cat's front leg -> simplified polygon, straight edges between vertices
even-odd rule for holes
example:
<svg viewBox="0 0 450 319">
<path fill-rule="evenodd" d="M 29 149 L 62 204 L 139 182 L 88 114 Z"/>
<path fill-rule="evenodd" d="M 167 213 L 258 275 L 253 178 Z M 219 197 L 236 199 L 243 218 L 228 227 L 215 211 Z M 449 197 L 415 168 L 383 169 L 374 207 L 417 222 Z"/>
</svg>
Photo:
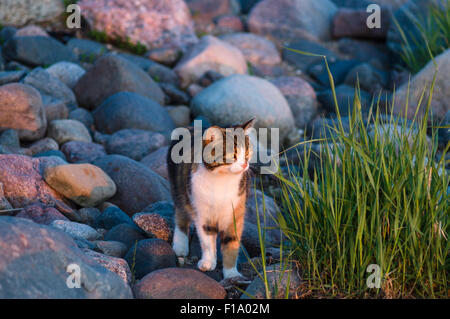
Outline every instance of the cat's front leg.
<svg viewBox="0 0 450 319">
<path fill-rule="evenodd" d="M 200 218 L 196 223 L 196 228 L 197 232 L 200 242 L 202 250 L 202 257 L 198 263 L 198 268 L 202 271 L 210 271 L 215 269 L 217 264 L 216 253 L 216 242 L 218 230 L 216 225 L 209 223 L 205 221 Z"/>
<path fill-rule="evenodd" d="M 188 256 L 189 252 L 189 231 L 190 221 L 188 213 L 186 211 L 176 208 L 175 215 L 176 216 L 175 221 L 176 222 L 173 239 L 173 249 L 177 257 L 184 257 Z"/>
</svg>

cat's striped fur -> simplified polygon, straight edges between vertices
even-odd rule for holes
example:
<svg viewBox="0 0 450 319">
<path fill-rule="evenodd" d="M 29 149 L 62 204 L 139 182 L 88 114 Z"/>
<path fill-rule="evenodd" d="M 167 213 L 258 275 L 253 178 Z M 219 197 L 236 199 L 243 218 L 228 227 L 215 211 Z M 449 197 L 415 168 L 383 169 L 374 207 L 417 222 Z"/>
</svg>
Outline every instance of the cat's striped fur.
<svg viewBox="0 0 450 319">
<path fill-rule="evenodd" d="M 191 163 L 175 163 L 171 157 L 172 149 L 176 142 L 172 143 L 168 153 L 168 168 L 171 190 L 175 205 L 175 219 L 176 225 L 174 234 L 173 247 L 177 256 L 187 256 L 189 252 L 189 233 L 190 223 L 194 222 L 202 250 L 202 257 L 198 264 L 199 269 L 203 271 L 213 270 L 216 266 L 216 237 L 220 238 L 223 261 L 223 272 L 225 278 L 239 276 L 236 265 L 240 239 L 243 230 L 246 202 L 250 180 L 249 161 L 252 156 L 252 147 L 248 135 L 249 130 L 253 125 L 254 119 L 244 124 L 225 128 L 214 126 L 206 130 L 203 135 L 203 151 L 208 145 L 212 147 L 220 140 L 225 141 L 228 134 L 232 133 L 234 129 L 240 129 L 241 139 L 233 137 L 233 147 L 227 149 L 223 143 L 223 154 L 211 152 L 212 160 L 202 156 L 202 163 L 193 163 L 193 138 L 191 142 Z"/>
</svg>

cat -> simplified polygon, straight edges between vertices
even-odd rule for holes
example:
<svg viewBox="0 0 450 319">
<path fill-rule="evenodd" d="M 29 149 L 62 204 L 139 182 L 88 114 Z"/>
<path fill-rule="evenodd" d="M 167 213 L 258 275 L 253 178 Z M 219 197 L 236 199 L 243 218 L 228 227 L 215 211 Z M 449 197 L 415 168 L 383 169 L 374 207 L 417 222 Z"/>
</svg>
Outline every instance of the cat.
<svg viewBox="0 0 450 319">
<path fill-rule="evenodd" d="M 202 256 L 197 265 L 201 271 L 210 271 L 216 269 L 216 240 L 218 235 L 220 240 L 223 265 L 223 274 L 225 279 L 242 275 L 237 270 L 236 264 L 240 240 L 243 230 L 246 203 L 250 182 L 249 162 L 253 154 L 252 145 L 248 135 L 256 120 L 252 119 L 241 125 L 237 125 L 226 128 L 215 126 L 206 129 L 202 136 L 202 151 L 201 160 L 195 163 L 192 155 L 190 163 L 175 163 L 172 159 L 171 153 L 176 141 L 172 143 L 169 149 L 167 159 L 170 184 L 175 206 L 175 227 L 173 239 L 173 249 L 178 257 L 186 257 L 189 253 L 189 229 L 192 221 L 195 225 L 202 249 Z M 191 155 L 194 151 L 194 139 L 191 138 Z M 231 142 L 226 145 L 227 135 Z"/>
</svg>

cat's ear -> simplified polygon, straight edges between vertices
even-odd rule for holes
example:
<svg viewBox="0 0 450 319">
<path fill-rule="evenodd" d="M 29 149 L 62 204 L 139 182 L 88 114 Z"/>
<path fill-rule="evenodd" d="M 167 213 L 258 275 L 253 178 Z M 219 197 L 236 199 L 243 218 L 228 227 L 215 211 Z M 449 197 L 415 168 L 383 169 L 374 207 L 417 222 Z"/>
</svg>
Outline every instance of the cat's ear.
<svg viewBox="0 0 450 319">
<path fill-rule="evenodd" d="M 222 138 L 222 132 L 220 128 L 216 126 L 212 126 L 205 131 L 203 136 L 203 140 L 208 141 L 206 142 L 211 142 L 220 138 L 221 136 Z"/>
<path fill-rule="evenodd" d="M 249 132 L 249 128 L 250 130 L 253 126 L 256 120 L 254 119 L 256 118 L 253 118 L 251 119 L 245 123 L 241 125 L 241 126 L 246 134 L 250 133 Z"/>
</svg>

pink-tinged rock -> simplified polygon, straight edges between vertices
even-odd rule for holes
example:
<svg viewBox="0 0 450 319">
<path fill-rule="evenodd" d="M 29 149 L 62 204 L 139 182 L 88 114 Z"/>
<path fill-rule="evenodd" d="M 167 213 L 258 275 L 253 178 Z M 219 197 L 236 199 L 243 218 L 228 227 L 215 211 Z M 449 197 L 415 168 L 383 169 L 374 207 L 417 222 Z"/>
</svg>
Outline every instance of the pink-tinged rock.
<svg viewBox="0 0 450 319">
<path fill-rule="evenodd" d="M 367 24 L 367 19 L 372 13 L 365 10 L 358 10 L 347 8 L 340 8 L 337 12 L 333 20 L 332 33 L 333 37 L 339 38 L 341 37 L 366 38 L 385 39 L 390 25 L 390 10 L 383 8 L 380 15 L 381 19 L 381 28 L 369 28 Z"/>
<path fill-rule="evenodd" d="M 80 6 L 82 14 L 89 24 L 92 29 L 105 32 L 109 36 L 124 39 L 128 38 L 133 43 L 142 43 L 150 49 L 162 47 L 175 47 L 184 49 L 191 44 L 197 42 L 197 38 L 195 34 L 189 10 L 184 1 L 180 0 L 148 0 L 144 1 L 140 0 L 82 0 L 77 3 Z"/>
<path fill-rule="evenodd" d="M 200 22 L 211 22 L 215 18 L 219 16 L 234 12 L 232 4 L 232 0 L 222 0 L 218 1 L 204 0 L 185 0 L 190 10 L 194 20 Z"/>
<path fill-rule="evenodd" d="M 38 91 L 29 85 L 18 83 L 5 84 L 7 85 L 0 86 L 0 128 L 12 128 L 17 130 L 20 138 L 23 140 L 31 141 L 41 138 L 45 133 L 47 127 L 47 123 L 41 95 Z"/>
<path fill-rule="evenodd" d="M 253 33 L 270 36 L 276 40 L 290 40 L 302 38 L 321 40 L 328 40 L 330 36 L 331 25 L 332 19 L 337 9 L 333 2 L 329 0 L 262 0 L 255 5 L 249 14 L 248 21 L 249 30 Z"/>
<path fill-rule="evenodd" d="M 292 76 L 284 76 L 271 80 L 271 81 L 281 92 L 287 100 L 293 114 L 296 126 L 300 128 L 304 128 L 311 121 L 318 111 L 318 103 L 315 91 L 309 83 L 301 78 Z"/>
<path fill-rule="evenodd" d="M 168 242 L 171 236 L 171 232 L 168 221 L 163 217 L 156 213 L 138 213 L 133 215 L 133 220 L 141 229 L 145 231 L 148 236 L 154 238 L 158 238 Z"/>
<path fill-rule="evenodd" d="M 247 65 L 244 57 L 239 49 L 213 36 L 208 35 L 201 38 L 200 42 L 198 43 L 189 50 L 178 63 L 174 69 L 180 78 L 182 87 L 186 88 L 192 83 L 197 81 L 208 71 L 212 70 L 227 76 L 234 74 L 247 74 Z"/>
<path fill-rule="evenodd" d="M 147 275 L 134 286 L 134 290 L 136 298 L 141 299 L 224 299 L 226 295 L 226 291 L 218 282 L 199 271 L 191 269 L 181 268 L 166 268 L 154 271 Z"/>
<path fill-rule="evenodd" d="M 33 204 L 28 206 L 27 206 L 15 216 L 17 217 L 24 218 L 32 220 L 36 223 L 41 224 L 50 225 L 53 221 L 57 220 L 61 220 L 70 221 L 56 209 L 52 207 L 46 207 L 40 204 Z"/>
<path fill-rule="evenodd" d="M 105 155 L 106 155 L 106 151 L 102 145 L 95 143 L 86 142 L 80 141 L 71 141 L 64 144 L 61 148 L 61 150 L 65 155 L 69 163 L 89 163 Z"/>
<path fill-rule="evenodd" d="M 240 49 L 247 61 L 254 65 L 275 65 L 281 63 L 281 58 L 279 53 L 275 45 L 270 41 L 261 36 L 249 33 L 235 33 L 233 34 L 228 34 L 221 37 L 222 40 Z"/>
<path fill-rule="evenodd" d="M 86 248 L 82 250 L 87 256 L 93 259 L 102 266 L 111 271 L 117 274 L 126 284 L 130 284 L 132 279 L 132 274 L 129 266 L 127 262 L 123 259 L 110 256 L 93 251 Z"/>
<path fill-rule="evenodd" d="M 42 36 L 49 37 L 48 33 L 42 28 L 38 26 L 34 25 L 29 25 L 19 29 L 15 34 L 15 36 Z"/>
<path fill-rule="evenodd" d="M 233 15 L 225 15 L 216 19 L 216 28 L 217 28 L 216 32 L 220 33 L 241 32 L 244 30 L 244 26 L 242 21 L 239 16 Z"/>
<path fill-rule="evenodd" d="M 153 152 L 144 157 L 140 162 L 155 172 L 159 175 L 167 180 L 168 180 L 167 159 L 167 153 L 169 148 L 168 146 L 164 146 Z"/>
<path fill-rule="evenodd" d="M 57 201 L 63 201 L 63 196 L 51 188 L 43 179 L 41 165 L 44 158 L 32 158 L 27 156 L 15 155 L 0 155 L 0 183 L 3 183 L 5 197 L 11 204 L 14 208 L 20 208 L 37 201 L 47 204 L 51 206 Z"/>
</svg>

